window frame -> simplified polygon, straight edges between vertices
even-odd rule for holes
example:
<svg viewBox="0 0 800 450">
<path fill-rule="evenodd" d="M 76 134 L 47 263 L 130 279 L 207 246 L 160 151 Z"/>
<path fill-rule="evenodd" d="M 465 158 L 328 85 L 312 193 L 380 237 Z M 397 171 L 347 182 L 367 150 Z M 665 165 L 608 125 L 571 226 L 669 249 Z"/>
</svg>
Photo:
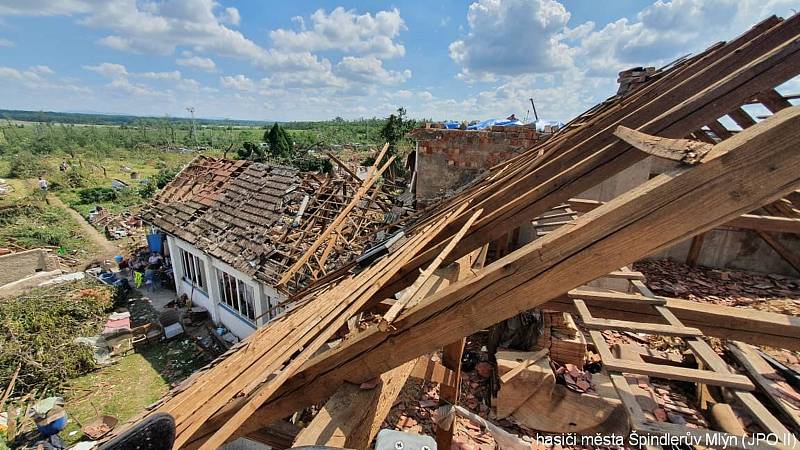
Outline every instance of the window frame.
<svg viewBox="0 0 800 450">
<path fill-rule="evenodd" d="M 237 277 L 218 267 L 214 267 L 219 287 L 220 296 L 219 303 L 235 314 L 243 320 L 255 327 L 256 325 L 256 289 L 249 283 Z"/>
<path fill-rule="evenodd" d="M 208 288 L 205 271 L 205 260 L 182 248 L 179 248 L 182 269 L 181 278 L 183 280 L 202 292 L 207 294 Z"/>
</svg>

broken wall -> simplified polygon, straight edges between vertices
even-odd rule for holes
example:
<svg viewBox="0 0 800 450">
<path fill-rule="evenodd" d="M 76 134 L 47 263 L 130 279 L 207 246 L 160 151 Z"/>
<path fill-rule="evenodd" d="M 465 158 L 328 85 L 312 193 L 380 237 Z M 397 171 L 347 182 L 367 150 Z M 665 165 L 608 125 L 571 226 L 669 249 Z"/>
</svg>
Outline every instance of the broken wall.
<svg viewBox="0 0 800 450">
<path fill-rule="evenodd" d="M 515 156 L 534 146 L 549 136 L 538 132 L 531 126 L 495 126 L 485 130 L 467 130 L 432 128 L 429 123 L 426 128 L 418 128 L 408 135 L 417 141 L 417 147 L 415 193 L 418 205 L 424 205 L 470 182 L 484 170 Z"/>
</svg>

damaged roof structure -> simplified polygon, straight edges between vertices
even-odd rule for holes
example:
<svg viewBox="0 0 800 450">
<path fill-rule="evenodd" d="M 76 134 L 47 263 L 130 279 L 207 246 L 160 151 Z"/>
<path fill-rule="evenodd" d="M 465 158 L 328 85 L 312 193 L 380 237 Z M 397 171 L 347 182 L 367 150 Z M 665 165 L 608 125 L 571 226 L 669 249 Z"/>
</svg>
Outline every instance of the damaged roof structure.
<svg viewBox="0 0 800 450">
<path fill-rule="evenodd" d="M 749 376 L 733 371 L 705 340 L 706 336 L 800 350 L 800 320 L 791 316 L 710 305 L 694 306 L 690 302 L 656 296 L 631 271 L 620 268 L 719 226 L 787 198 L 800 188 L 800 111 L 774 89 L 800 73 L 800 14 L 787 19 L 769 18 L 733 40 L 714 44 L 702 53 L 680 61 L 584 113 L 542 143 L 498 165 L 457 194 L 423 211 L 405 227 L 406 239 L 389 254 L 359 271 L 352 262 L 294 295 L 298 308 L 259 329 L 217 361 L 194 375 L 144 414 L 163 412 L 173 415 L 177 428 L 175 448 L 212 449 L 241 436 L 261 440 L 295 412 L 338 395 L 349 387 L 381 376 L 384 388 L 367 418 L 335 413 L 335 407 L 317 416 L 305 430 L 347 429 L 363 438 L 354 448 L 364 448 L 372 439 L 392 404 L 398 382 L 411 376 L 420 360 L 428 361 L 427 377 L 443 371 L 443 397 L 458 391 L 459 361 L 465 337 L 533 308 L 542 307 L 576 313 L 586 328 L 627 416 L 627 428 L 644 435 L 694 433 L 706 444 L 726 431 L 694 429 L 648 417 L 637 404 L 626 373 L 719 387 L 753 416 L 763 430 L 776 433 L 778 443 L 761 443 L 759 448 L 782 448 L 790 445 L 787 428 L 752 392 L 757 388 Z M 610 328 L 682 338 L 702 368 L 689 368 L 630 360 L 611 353 L 602 331 Z M 570 199 L 653 154 L 682 161 L 674 168 L 573 219 Z M 188 228 L 211 248 L 225 246 L 226 226 L 203 229 L 204 223 L 229 214 L 234 225 L 248 213 L 236 205 L 251 203 L 226 185 L 205 188 L 212 206 L 186 205 Z M 564 213 L 570 219 L 535 240 L 484 265 L 487 245 L 538 217 Z M 585 285 L 608 275 L 628 281 L 630 291 L 590 290 Z M 267 190 L 272 174 L 254 165 L 225 170 L 259 171 L 240 180 Z M 770 111 L 770 117 L 758 122 L 741 108 L 756 101 Z M 367 311 L 380 313 L 380 320 L 361 329 L 352 320 Z M 742 132 L 719 129 L 720 117 L 740 117 Z M 231 253 L 243 268 L 254 257 L 243 248 Z M 269 261 L 273 248 L 259 248 L 255 255 Z M 440 364 L 424 356 L 443 350 Z M 331 433 L 320 433 L 312 441 L 321 445 Z M 272 211 L 270 201 L 251 205 Z M 342 341 L 339 330 L 350 330 Z M 516 448 L 507 441 L 500 448 Z M 273 176 L 285 177 L 284 168 Z"/>
<path fill-rule="evenodd" d="M 273 286 L 281 285 L 290 291 L 304 286 L 360 254 L 376 237 L 376 231 L 380 229 L 386 234 L 394 229 L 393 223 L 401 219 L 409 210 L 388 200 L 388 185 L 372 185 L 364 192 L 359 192 L 362 181 L 346 171 L 344 176 L 331 176 L 302 173 L 294 168 L 240 160 L 228 160 L 199 156 L 178 174 L 140 214 L 143 219 L 164 231 L 183 240 L 251 277 Z M 294 267 L 318 237 L 350 202 L 356 202 L 329 246 L 301 267 Z"/>
</svg>

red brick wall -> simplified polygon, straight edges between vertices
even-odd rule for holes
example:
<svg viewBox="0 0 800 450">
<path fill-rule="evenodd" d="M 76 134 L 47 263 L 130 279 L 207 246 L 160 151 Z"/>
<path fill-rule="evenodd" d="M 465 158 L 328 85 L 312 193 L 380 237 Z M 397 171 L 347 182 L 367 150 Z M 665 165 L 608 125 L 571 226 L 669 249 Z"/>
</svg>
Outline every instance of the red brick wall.
<svg viewBox="0 0 800 450">
<path fill-rule="evenodd" d="M 416 194 L 417 200 L 423 202 L 446 194 L 471 180 L 483 170 L 502 162 L 532 147 L 548 136 L 537 132 L 533 127 L 523 126 L 500 127 L 496 126 L 486 130 L 457 130 L 427 127 L 415 129 L 408 135 L 417 142 L 417 163 Z"/>
</svg>

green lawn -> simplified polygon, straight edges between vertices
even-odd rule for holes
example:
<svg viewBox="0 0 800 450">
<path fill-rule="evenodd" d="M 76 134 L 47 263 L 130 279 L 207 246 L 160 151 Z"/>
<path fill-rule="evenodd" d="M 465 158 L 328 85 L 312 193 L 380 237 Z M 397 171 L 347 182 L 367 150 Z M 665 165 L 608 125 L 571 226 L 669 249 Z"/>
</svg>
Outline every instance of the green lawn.
<svg viewBox="0 0 800 450">
<path fill-rule="evenodd" d="M 162 344 L 156 344 L 137 353 L 133 353 L 121 358 L 118 363 L 70 381 L 67 385 L 66 408 L 70 418 L 67 428 L 60 433 L 68 445 L 76 443 L 83 437 L 78 424 L 87 424 L 96 417 L 95 408 L 100 415 L 110 415 L 116 417 L 122 423 L 138 414 L 151 404 L 167 393 L 171 386 L 186 377 L 206 363 L 206 358 L 189 339 L 182 339 Z"/>
<path fill-rule="evenodd" d="M 9 202 L 17 206 L 0 211 L 0 248 L 13 244 L 26 248 L 49 247 L 64 247 L 69 254 L 74 254 L 80 258 L 95 252 L 95 246 L 82 232 L 78 224 L 60 208 L 50 205 L 32 196 Z"/>
</svg>

